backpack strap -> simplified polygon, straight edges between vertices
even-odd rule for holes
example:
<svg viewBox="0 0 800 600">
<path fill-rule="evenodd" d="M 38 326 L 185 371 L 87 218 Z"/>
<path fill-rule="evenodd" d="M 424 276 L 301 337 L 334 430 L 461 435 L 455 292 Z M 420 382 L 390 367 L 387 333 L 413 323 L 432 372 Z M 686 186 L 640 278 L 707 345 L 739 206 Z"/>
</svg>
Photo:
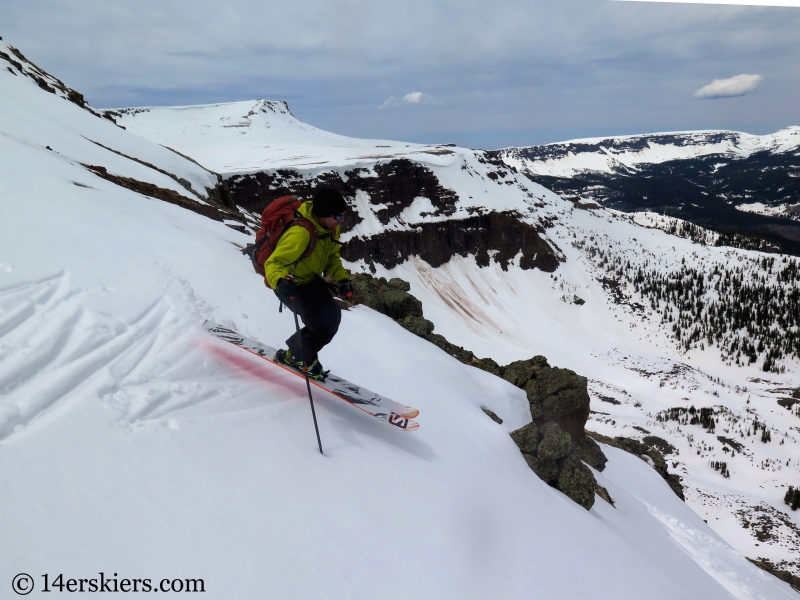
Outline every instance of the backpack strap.
<svg viewBox="0 0 800 600">
<path fill-rule="evenodd" d="M 310 256 L 314 252 L 319 236 L 313 223 L 312 222 L 296 213 L 296 217 L 295 220 L 288 224 L 285 230 L 294 225 L 305 227 L 310 235 L 310 240 L 308 246 L 296 263 Z"/>
</svg>

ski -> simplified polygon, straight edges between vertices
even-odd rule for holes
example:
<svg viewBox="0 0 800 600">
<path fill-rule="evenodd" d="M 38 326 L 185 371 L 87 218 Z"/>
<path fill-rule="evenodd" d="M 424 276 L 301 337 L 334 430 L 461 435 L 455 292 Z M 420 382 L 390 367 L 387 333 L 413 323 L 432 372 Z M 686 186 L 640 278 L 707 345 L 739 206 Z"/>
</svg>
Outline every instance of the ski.
<svg viewBox="0 0 800 600">
<path fill-rule="evenodd" d="M 369 414 L 403 431 L 415 431 L 420 425 L 412 419 L 420 413 L 417 409 L 403 405 L 350 382 L 333 374 L 328 374 L 325 380 L 320 381 L 309 379 L 310 383 L 324 390 Z M 299 370 L 291 367 L 275 360 L 276 349 L 244 336 L 235 331 L 210 321 L 205 321 L 203 325 L 204 329 L 215 336 L 266 360 L 305 380 L 305 375 Z"/>
</svg>

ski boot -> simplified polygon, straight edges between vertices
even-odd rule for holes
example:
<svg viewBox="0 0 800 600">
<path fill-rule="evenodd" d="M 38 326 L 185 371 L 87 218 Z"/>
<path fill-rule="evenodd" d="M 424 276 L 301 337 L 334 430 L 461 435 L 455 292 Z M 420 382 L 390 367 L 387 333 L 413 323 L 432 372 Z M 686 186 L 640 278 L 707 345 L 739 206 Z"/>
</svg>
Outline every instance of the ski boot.
<svg viewBox="0 0 800 600">
<path fill-rule="evenodd" d="M 281 363 L 285 364 L 294 368 L 300 368 L 299 365 L 302 364 L 302 361 L 297 361 L 294 357 L 289 350 L 279 349 L 275 355 L 275 361 Z"/>
<path fill-rule="evenodd" d="M 329 372 L 329 371 L 324 370 L 321 364 L 318 359 L 315 359 L 311 365 L 307 370 L 307 373 L 309 377 L 316 380 L 321 381 L 325 380 Z M 301 365 L 300 370 L 306 372 L 305 368 Z"/>
<path fill-rule="evenodd" d="M 293 356 L 289 350 L 280 349 L 276 352 L 275 357 L 276 362 L 282 363 L 296 369 L 305 374 L 307 373 L 310 378 L 320 381 L 324 381 L 330 371 L 324 371 L 317 358 L 314 360 L 310 367 L 306 368 L 302 360 L 298 360 Z"/>
</svg>

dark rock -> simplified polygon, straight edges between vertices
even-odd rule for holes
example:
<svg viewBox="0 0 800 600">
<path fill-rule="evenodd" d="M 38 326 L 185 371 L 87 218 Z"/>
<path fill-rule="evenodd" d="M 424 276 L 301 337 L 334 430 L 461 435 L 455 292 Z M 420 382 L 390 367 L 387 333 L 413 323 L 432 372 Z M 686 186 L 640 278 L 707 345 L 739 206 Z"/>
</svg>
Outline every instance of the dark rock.
<svg viewBox="0 0 800 600">
<path fill-rule="evenodd" d="M 483 412 L 488 416 L 495 422 L 498 424 L 502 424 L 503 423 L 503 419 L 502 419 L 495 413 L 489 409 L 482 407 Z"/>
<path fill-rule="evenodd" d="M 396 320 L 411 316 L 416 317 L 423 317 L 422 305 L 421 301 L 407 292 L 394 288 L 389 288 L 388 285 L 383 293 L 383 300 L 385 307 L 386 315 Z"/>
<path fill-rule="evenodd" d="M 408 292 L 410 285 L 406 282 L 397 278 L 388 281 L 384 278 L 375 278 L 367 274 L 354 274 L 349 278 L 353 284 L 356 296 L 360 303 L 364 304 L 377 311 L 399 321 L 408 317 L 423 318 L 422 302 Z"/>
<path fill-rule="evenodd" d="M 551 485 L 555 483 L 559 477 L 560 469 L 556 461 L 552 460 L 544 460 L 529 454 L 523 454 L 523 456 L 529 466 L 540 479 Z"/>
<path fill-rule="evenodd" d="M 102 166 L 83 164 L 84 167 L 99 177 L 126 189 L 182 207 L 217 221 L 222 221 L 226 219 L 240 219 L 240 215 L 221 211 L 215 207 L 192 200 L 181 195 L 173 190 L 162 188 L 151 183 L 109 173 L 106 168 Z"/>
<path fill-rule="evenodd" d="M 665 478 L 665 480 L 672 490 L 681 500 L 685 501 L 685 497 L 682 482 L 681 484 L 682 479 L 679 475 L 675 474 L 668 474 Z"/>
<path fill-rule="evenodd" d="M 355 291 L 355 295 L 359 302 L 383 314 L 386 314 L 386 306 L 382 296 L 380 282 L 368 274 L 355 273 L 350 276 L 350 280 L 353 285 Z"/>
<path fill-rule="evenodd" d="M 391 288 L 405 292 L 410 292 L 410 283 L 399 278 L 392 278 L 387 281 L 386 285 Z"/>
<path fill-rule="evenodd" d="M 532 422 L 519 429 L 516 430 L 510 434 L 512 439 L 523 453 L 532 455 L 536 455 L 541 437 L 537 425 Z"/>
<path fill-rule="evenodd" d="M 566 457 L 570 452 L 572 448 L 572 439 L 569 434 L 563 432 L 557 423 L 552 421 L 546 423 L 541 427 L 542 439 L 538 446 L 537 456 L 541 459 L 548 459 L 557 460 Z"/>
<path fill-rule="evenodd" d="M 539 355 L 527 360 L 522 360 L 513 362 L 503 368 L 503 378 L 518 387 L 523 388 L 527 381 L 536 375 L 540 368 L 550 368 L 544 356 Z"/>
<path fill-rule="evenodd" d="M 470 365 L 488 372 L 500 377 L 502 376 L 501 373 L 500 366 L 497 362 L 490 358 L 484 358 L 480 359 L 476 358 L 467 364 L 471 364 Z"/>
<path fill-rule="evenodd" d="M 674 454 L 676 452 L 676 448 L 661 437 L 649 435 L 642 438 L 642 442 L 650 448 L 654 448 L 664 455 Z M 649 433 L 645 429 L 644 433 Z"/>
<path fill-rule="evenodd" d="M 423 338 L 432 333 L 435 325 L 430 321 L 422 317 L 412 316 L 408 316 L 398 321 L 400 325 L 412 333 Z"/>
<path fill-rule="evenodd" d="M 582 444 L 579 445 L 578 450 L 578 455 L 585 463 L 599 471 L 603 471 L 607 462 L 607 458 L 602 451 L 598 444 L 591 438 L 586 436 Z"/>
<path fill-rule="evenodd" d="M 584 435 L 584 427 L 589 415 L 590 400 L 587 389 L 587 379 L 570 370 L 554 367 L 556 368 L 540 368 L 535 377 L 529 380 L 524 386 L 531 408 L 531 414 L 534 419 L 542 419 L 546 421 L 556 421 L 565 432 L 569 433 L 578 445 L 582 443 Z"/>
<path fill-rule="evenodd" d="M 613 507 L 615 506 L 613 500 L 608 492 L 606 488 L 603 487 L 598 484 L 595 489 L 595 493 L 608 503 Z"/>
<path fill-rule="evenodd" d="M 754 559 L 746 557 L 748 561 L 765 571 L 773 575 L 779 579 L 787 583 L 796 591 L 800 592 L 800 578 L 789 571 L 778 568 L 768 559 L 764 558 Z"/>
<path fill-rule="evenodd" d="M 569 455 L 561 467 L 557 480 L 557 488 L 574 501 L 588 510 L 593 506 L 595 499 L 595 491 L 597 487 L 597 482 L 589 469 L 574 455 Z"/>
<path fill-rule="evenodd" d="M 521 253 L 520 265 L 522 269 L 539 269 L 546 272 L 556 271 L 560 261 L 552 247 L 539 234 L 535 227 L 520 220 L 518 215 L 491 213 L 464 218 L 415 224 L 414 229 L 406 230 L 386 231 L 366 238 L 358 237 L 349 240 L 344 244 L 341 254 L 346 260 L 354 262 L 361 260 L 378 263 L 388 268 L 401 264 L 410 256 L 415 255 L 434 267 L 443 265 L 456 255 L 466 257 L 473 254 L 479 266 L 488 266 L 492 260 L 500 264 L 503 269 L 507 269 L 511 260 Z M 496 251 L 490 259 L 489 251 Z"/>
<path fill-rule="evenodd" d="M 654 468 L 667 483 L 676 495 L 680 498 L 685 501 L 685 498 L 681 481 L 682 479 L 679 475 L 668 472 L 668 465 L 662 453 L 656 448 L 635 439 L 620 436 L 612 438 L 592 432 L 587 432 L 590 437 L 608 445 L 622 449 L 637 456 L 644 460 L 646 456 L 652 461 Z"/>
<path fill-rule="evenodd" d="M 717 436 L 717 438 L 721 443 L 730 447 L 737 452 L 743 452 L 744 448 L 743 444 L 737 441 L 727 437 L 723 436 Z"/>
</svg>

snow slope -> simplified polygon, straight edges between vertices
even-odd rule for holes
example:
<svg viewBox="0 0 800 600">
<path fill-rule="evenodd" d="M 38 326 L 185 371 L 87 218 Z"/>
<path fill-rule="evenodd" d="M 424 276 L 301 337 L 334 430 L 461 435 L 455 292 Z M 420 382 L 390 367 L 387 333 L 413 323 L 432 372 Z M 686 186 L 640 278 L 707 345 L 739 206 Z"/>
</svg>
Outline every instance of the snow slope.
<svg viewBox="0 0 800 600">
<path fill-rule="evenodd" d="M 93 177 L 82 165 L 96 146 L 85 142 L 83 135 L 167 170 L 210 182 L 208 173 L 7 71 L 0 71 L 0 203 L 0 485 L 3 511 L 0 579 L 7 583 L 16 573 L 29 573 L 40 591 L 44 579 L 98 578 L 168 580 L 202 579 L 209 598 L 530 598 L 794 598 L 789 587 L 751 565 L 684 505 L 644 461 L 609 448 L 609 468 L 597 477 L 615 499 L 616 509 L 599 500 L 588 512 L 534 477 L 507 434 L 530 419 L 522 391 L 497 378 L 462 364 L 373 311 L 360 306 L 345 313 L 341 332 L 323 355 L 326 365 L 345 377 L 421 408 L 419 432 L 399 432 L 330 397 L 316 396 L 325 456 L 317 454 L 303 382 L 202 333 L 198 325 L 208 317 L 276 346 L 294 327 L 237 251 L 247 237 L 213 220 Z M 137 169 L 107 150 L 102 163 L 127 175 Z M 483 404 L 504 417 L 499 427 L 480 410 Z"/>
<path fill-rule="evenodd" d="M 796 357 L 783 360 L 784 374 L 763 373 L 760 362 L 741 368 L 722 358 L 718 350 L 680 347 L 658 313 L 626 282 L 611 259 L 627 261 L 629 273 L 645 267 L 663 273 L 680 273 L 692 268 L 709 275 L 716 268 L 740 268 L 746 280 L 761 278 L 776 289 L 782 286 L 772 271 L 767 275 L 760 266 L 764 256 L 756 252 L 704 246 L 658 231 L 671 225 L 651 214 L 629 215 L 565 200 L 501 164 L 491 162 L 484 153 L 452 146 L 410 155 L 400 143 L 389 144 L 381 157 L 343 155 L 330 145 L 331 134 L 293 124 L 291 132 L 283 124 L 288 117 L 261 113 L 260 145 L 254 145 L 246 133 L 232 153 L 241 161 L 220 171 L 233 177 L 265 160 L 266 172 L 289 168 L 300 181 L 333 174 L 345 182 L 354 163 L 376 178 L 376 166 L 397 158 L 409 158 L 433 172 L 442 186 L 458 193 L 450 214 L 435 210 L 429 198 L 421 196 L 386 224 L 377 217 L 383 208 L 362 191 L 356 192 L 354 208 L 362 219 L 344 238 L 351 240 L 391 232 L 413 231 L 421 225 L 461 218 L 490 210 L 511 212 L 537 227 L 564 260 L 554 274 L 519 268 L 519 257 L 505 270 L 497 262 L 480 268 L 473 257 L 455 256 L 437 269 L 413 255 L 392 270 L 378 265 L 376 275 L 401 277 L 411 282 L 411 292 L 423 301 L 425 314 L 450 341 L 503 364 L 543 353 L 553 365 L 568 367 L 590 378 L 594 412 L 587 427 L 605 435 L 659 436 L 674 447 L 667 457 L 672 469 L 684 477 L 689 503 L 715 530 L 747 556 L 768 558 L 800 574 L 800 518 L 783 504 L 784 489 L 800 480 L 800 420 L 775 402 L 797 388 L 800 365 Z M 190 131 L 173 121 L 174 108 L 137 114 L 125 122 L 132 131 L 161 140 L 177 140 L 187 152 L 196 147 L 217 169 L 228 164 L 219 140 L 228 133 L 218 125 L 220 105 L 192 108 L 199 121 L 215 116 Z M 669 152 L 752 152 L 769 148 L 782 151 L 794 146 L 800 129 L 793 128 L 765 137 L 720 133 L 685 134 L 683 141 L 658 146 L 656 135 L 646 144 L 656 155 L 640 159 L 663 160 Z M 655 418 L 665 409 L 714 406 L 724 426 L 713 432 Z M 287 151 L 279 164 L 281 144 L 301 139 L 317 162 L 311 164 Z M 751 432 L 756 420 L 772 428 L 774 442 L 761 444 Z M 745 451 L 731 458 L 719 435 L 745 444 Z M 732 477 L 725 479 L 709 463 L 726 460 Z M 226 104 L 226 119 L 232 119 L 248 105 Z M 356 271 L 370 268 L 366 261 L 351 265 Z M 715 299 L 713 288 L 704 299 L 708 304 Z M 271 145 L 269 131 L 280 131 Z M 349 141 L 353 147 L 370 142 Z M 706 244 L 717 239 L 709 232 Z"/>
<path fill-rule="evenodd" d="M 356 165 L 365 160 L 373 160 L 385 155 L 414 155 L 437 147 L 382 140 L 363 140 L 330 133 L 301 122 L 293 116 L 285 102 L 261 100 L 195 106 L 130 108 L 106 111 L 130 131 L 191 156 L 206 167 L 221 174 L 253 172 L 285 166 L 312 168 L 323 165 Z"/>
</svg>

